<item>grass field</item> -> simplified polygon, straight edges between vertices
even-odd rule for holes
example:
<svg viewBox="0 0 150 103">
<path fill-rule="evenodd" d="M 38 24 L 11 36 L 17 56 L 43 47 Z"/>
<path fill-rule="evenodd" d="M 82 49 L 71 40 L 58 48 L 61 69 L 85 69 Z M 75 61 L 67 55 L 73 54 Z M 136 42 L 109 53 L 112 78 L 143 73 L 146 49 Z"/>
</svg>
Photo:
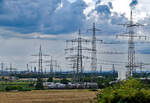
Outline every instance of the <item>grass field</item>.
<svg viewBox="0 0 150 103">
<path fill-rule="evenodd" d="M 38 91 L 22 92 L 0 92 L 0 103 L 92 103 L 90 102 L 94 103 L 94 99 L 96 96 L 97 92 L 95 92 L 87 90 L 45 90 L 43 91 Z"/>
<path fill-rule="evenodd" d="M 36 88 L 34 86 L 29 86 L 29 84 L 31 84 L 31 82 L 15 81 L 15 82 L 3 82 L 3 81 L 0 81 L 0 91 L 5 91 L 5 89 L 7 86 L 16 86 L 17 85 L 17 86 L 20 86 L 24 88 L 32 89 L 32 90 Z M 33 82 L 32 82 L 33 83 Z"/>
</svg>

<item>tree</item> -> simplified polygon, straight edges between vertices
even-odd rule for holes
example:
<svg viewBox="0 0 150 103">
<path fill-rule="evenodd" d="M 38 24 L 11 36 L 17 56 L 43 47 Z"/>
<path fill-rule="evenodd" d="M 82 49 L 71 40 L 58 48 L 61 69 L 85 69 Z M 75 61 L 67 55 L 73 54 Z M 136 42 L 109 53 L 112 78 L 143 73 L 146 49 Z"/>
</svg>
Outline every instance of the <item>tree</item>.
<svg viewBox="0 0 150 103">
<path fill-rule="evenodd" d="M 137 80 L 132 78 L 130 80 L 119 82 L 121 83 L 116 84 L 111 87 L 108 87 L 103 90 L 99 92 L 98 97 L 98 103 L 150 103 L 150 89 L 146 88 L 148 87 L 144 85 L 139 81 L 141 80 Z"/>
<path fill-rule="evenodd" d="M 64 77 L 61 81 L 61 83 L 66 84 L 68 84 L 69 80 L 68 80 L 65 78 Z"/>
<path fill-rule="evenodd" d="M 47 81 L 48 82 L 53 82 L 53 77 L 49 77 Z"/>
<path fill-rule="evenodd" d="M 37 90 L 41 90 L 44 89 L 43 82 L 44 81 L 40 78 L 37 78 L 37 82 L 35 87 Z"/>
</svg>

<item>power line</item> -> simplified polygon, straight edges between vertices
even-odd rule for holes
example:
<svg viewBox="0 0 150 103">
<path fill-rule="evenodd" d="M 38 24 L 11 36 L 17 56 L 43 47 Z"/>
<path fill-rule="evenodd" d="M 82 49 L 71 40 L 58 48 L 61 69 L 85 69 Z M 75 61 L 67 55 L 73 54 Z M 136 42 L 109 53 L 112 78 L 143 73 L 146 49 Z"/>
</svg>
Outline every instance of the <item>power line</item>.
<svg viewBox="0 0 150 103">
<path fill-rule="evenodd" d="M 42 53 L 42 46 L 40 44 L 39 53 L 38 55 L 31 55 L 33 56 L 37 56 L 38 58 L 38 69 L 38 73 L 43 73 L 43 63 L 46 61 L 43 61 L 43 56 L 48 56 L 50 55 L 46 55 Z M 37 63 L 37 62 L 30 62 L 33 63 Z"/>
<path fill-rule="evenodd" d="M 4 63 L 2 61 L 1 66 L 1 74 L 3 77 L 4 69 Z"/>
<path fill-rule="evenodd" d="M 50 74 L 53 78 L 55 74 L 54 68 L 55 69 L 55 71 L 58 66 L 58 64 L 56 60 L 54 60 L 52 56 L 51 57 L 50 61 L 47 61 L 45 62 L 50 64 L 46 66 L 50 66 L 49 67 Z"/>
<path fill-rule="evenodd" d="M 92 39 L 91 44 L 92 42 L 92 52 L 91 56 L 92 54 L 91 61 L 91 65 L 92 73 L 96 73 L 97 69 L 97 43 L 98 39 L 96 37 L 96 31 L 100 31 L 100 29 L 97 29 L 95 23 L 93 23 L 93 28 L 91 29 L 87 29 L 93 32 Z M 101 40 L 100 40 L 101 42 L 103 41 Z"/>
<path fill-rule="evenodd" d="M 75 80 L 73 81 L 79 82 L 83 81 L 81 80 L 83 77 L 83 59 L 89 59 L 89 57 L 83 55 L 83 51 L 85 50 L 87 51 L 92 49 L 90 49 L 82 46 L 84 45 L 81 44 L 90 42 L 90 40 L 83 39 L 81 36 L 81 31 L 79 30 L 78 38 L 72 40 L 68 40 L 65 42 L 69 43 L 67 42 L 76 43 L 77 43 L 77 46 L 74 46 L 70 48 L 66 48 L 65 51 L 71 51 L 76 53 L 75 55 L 71 55 L 68 57 L 66 57 L 66 59 L 72 61 L 73 63 L 73 71 L 74 75 L 73 73 L 73 77 Z"/>
<path fill-rule="evenodd" d="M 11 63 L 10 62 L 10 67 L 5 69 L 8 70 L 9 70 L 9 77 L 11 81 L 12 79 L 12 74 L 15 72 L 12 72 L 18 69 L 14 68 L 13 67 Z"/>
<path fill-rule="evenodd" d="M 139 36 L 134 34 L 134 27 L 144 26 L 141 24 L 136 24 L 138 23 L 134 24 L 133 21 L 132 11 L 131 9 L 130 18 L 130 23 L 128 24 L 119 24 L 127 27 L 129 31 L 127 35 L 117 35 L 117 37 L 120 36 L 128 37 L 129 38 L 128 41 L 128 65 L 126 66 L 128 69 L 127 73 L 127 77 L 131 77 L 133 74 L 134 69 L 137 67 L 135 63 L 135 45 L 134 38 L 136 37 L 140 37 L 138 38 L 144 37 L 144 38 L 147 36 Z"/>
</svg>

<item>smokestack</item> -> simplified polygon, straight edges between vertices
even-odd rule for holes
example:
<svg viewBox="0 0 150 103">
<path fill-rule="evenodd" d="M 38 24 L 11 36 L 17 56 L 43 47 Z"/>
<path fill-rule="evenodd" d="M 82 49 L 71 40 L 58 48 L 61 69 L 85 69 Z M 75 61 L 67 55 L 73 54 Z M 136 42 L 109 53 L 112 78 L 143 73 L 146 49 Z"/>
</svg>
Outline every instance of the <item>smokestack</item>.
<svg viewBox="0 0 150 103">
<path fill-rule="evenodd" d="M 131 8 L 130 17 L 130 23 L 132 26 L 133 22 L 133 15 L 132 10 Z"/>
</svg>

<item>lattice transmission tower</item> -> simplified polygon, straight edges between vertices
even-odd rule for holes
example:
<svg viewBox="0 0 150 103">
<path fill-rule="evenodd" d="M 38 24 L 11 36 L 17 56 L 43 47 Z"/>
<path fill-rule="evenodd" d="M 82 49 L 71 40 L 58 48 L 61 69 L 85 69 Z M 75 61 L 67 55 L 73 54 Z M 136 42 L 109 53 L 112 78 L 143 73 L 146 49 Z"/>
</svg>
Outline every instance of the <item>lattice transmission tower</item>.
<svg viewBox="0 0 150 103">
<path fill-rule="evenodd" d="M 41 73 L 43 73 L 43 63 L 45 63 L 45 61 L 43 61 L 43 57 L 49 56 L 50 55 L 43 54 L 42 51 L 42 46 L 40 44 L 39 53 L 36 55 L 31 55 L 34 56 L 38 57 L 38 62 L 34 61 L 36 62 L 30 62 L 33 63 L 38 63 L 38 71 L 39 75 Z"/>
<path fill-rule="evenodd" d="M 46 65 L 49 66 L 50 76 L 53 77 L 55 76 L 56 69 L 60 66 L 57 61 L 56 59 L 55 61 L 51 55 L 50 61 L 45 61 L 50 64 Z"/>
<path fill-rule="evenodd" d="M 72 54 L 73 52 L 76 54 L 74 55 L 71 54 L 68 58 L 67 56 L 66 59 L 71 61 L 72 63 L 73 61 L 73 69 L 75 69 L 75 74 L 73 78 L 76 79 L 73 81 L 78 82 L 82 82 L 83 74 L 83 70 L 84 72 L 83 67 L 83 59 L 89 59 L 89 57 L 83 55 L 83 51 L 87 50 L 86 51 L 90 50 L 89 48 L 83 47 L 83 43 L 87 43 L 91 41 L 89 40 L 87 40 L 81 37 L 81 32 L 79 29 L 79 33 L 78 38 L 72 40 L 68 40 L 66 41 L 67 43 L 71 42 L 73 45 L 74 43 L 77 44 L 70 48 L 67 47 L 65 50 L 66 52 L 70 51 Z"/>
<path fill-rule="evenodd" d="M 93 28 L 92 29 L 88 29 L 89 32 L 89 30 L 93 32 L 92 37 L 92 42 L 91 40 L 92 46 L 91 52 L 92 50 L 91 59 L 91 71 L 92 73 L 96 73 L 97 71 L 97 41 L 101 41 L 102 43 L 102 40 L 98 40 L 96 37 L 96 31 L 100 31 L 100 29 L 97 29 L 95 23 L 93 23 Z"/>
<path fill-rule="evenodd" d="M 120 36 L 128 37 L 128 65 L 126 66 L 128 70 L 127 71 L 127 78 L 130 77 L 132 77 L 133 73 L 133 72 L 137 66 L 135 62 L 135 42 L 134 38 L 139 37 L 139 38 L 143 37 L 146 38 L 146 36 L 141 36 L 135 35 L 134 27 L 135 29 L 135 27 L 144 26 L 144 25 L 138 23 L 134 23 L 133 20 L 132 10 L 131 9 L 130 16 L 130 23 L 128 24 L 119 24 L 125 26 L 128 28 L 128 34 L 126 35 L 117 35 L 117 37 Z"/>
</svg>

